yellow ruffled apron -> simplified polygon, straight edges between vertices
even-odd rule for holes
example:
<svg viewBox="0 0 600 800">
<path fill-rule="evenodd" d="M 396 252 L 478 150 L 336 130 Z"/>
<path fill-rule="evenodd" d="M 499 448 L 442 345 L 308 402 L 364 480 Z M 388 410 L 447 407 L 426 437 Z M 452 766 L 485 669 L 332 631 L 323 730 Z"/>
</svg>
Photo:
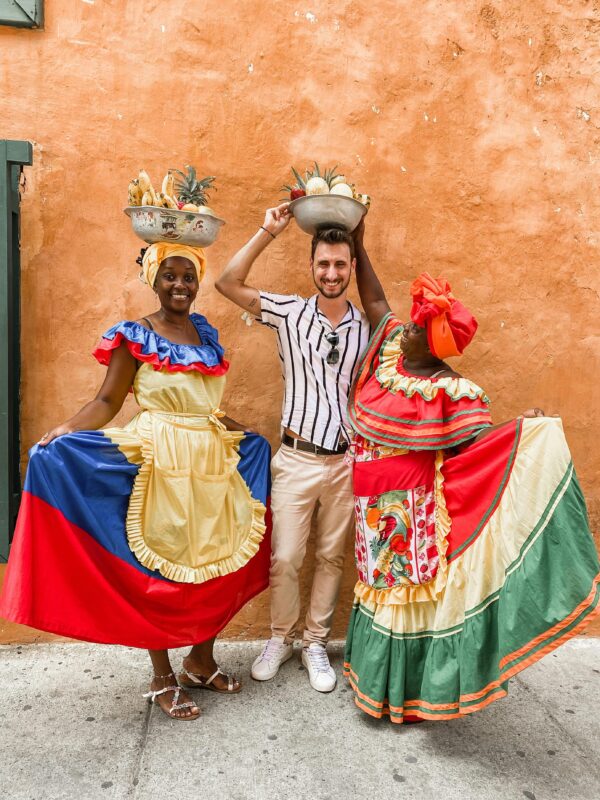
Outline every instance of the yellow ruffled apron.
<svg viewBox="0 0 600 800">
<path fill-rule="evenodd" d="M 197 371 L 177 372 L 157 371 L 149 364 L 141 364 L 134 382 L 134 394 L 142 411 L 123 429 L 110 429 L 105 432 L 120 448 L 128 460 L 140 465 L 130 499 L 126 525 L 129 545 L 141 564 L 177 582 L 198 583 L 233 572 L 244 566 L 257 551 L 265 531 L 263 504 L 253 498 L 237 467 L 239 460 L 238 449 L 243 433 L 226 430 L 220 419 L 219 406 L 225 386 L 225 377 L 205 375 Z"/>
</svg>

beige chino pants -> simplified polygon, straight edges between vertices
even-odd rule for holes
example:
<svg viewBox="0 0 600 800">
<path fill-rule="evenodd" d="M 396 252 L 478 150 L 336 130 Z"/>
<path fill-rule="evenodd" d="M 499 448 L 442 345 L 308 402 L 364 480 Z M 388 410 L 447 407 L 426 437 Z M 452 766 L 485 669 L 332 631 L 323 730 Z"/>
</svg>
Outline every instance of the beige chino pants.
<svg viewBox="0 0 600 800">
<path fill-rule="evenodd" d="M 320 456 L 304 452 L 282 445 L 273 458 L 271 466 L 272 476 L 271 506 L 273 519 L 271 568 L 270 575 L 272 636 L 283 637 L 287 644 L 294 640 L 300 611 L 299 572 L 304 560 L 314 511 L 317 506 L 316 562 L 303 639 L 305 647 L 312 642 L 327 643 L 342 576 L 346 537 L 354 525 L 354 508 L 351 467 L 345 463 L 343 455 Z"/>
</svg>

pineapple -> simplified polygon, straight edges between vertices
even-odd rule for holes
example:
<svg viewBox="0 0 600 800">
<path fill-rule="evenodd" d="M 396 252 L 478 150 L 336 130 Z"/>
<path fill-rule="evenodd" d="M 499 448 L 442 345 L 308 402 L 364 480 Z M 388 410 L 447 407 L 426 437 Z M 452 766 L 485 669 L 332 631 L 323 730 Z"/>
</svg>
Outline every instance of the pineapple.
<svg viewBox="0 0 600 800">
<path fill-rule="evenodd" d="M 325 170 L 323 177 L 326 182 L 327 182 L 329 189 L 335 184 L 336 180 L 339 176 L 335 173 L 338 165 L 336 164 L 333 168 Z M 319 169 L 317 164 L 315 161 L 315 167 L 317 171 L 317 176 L 319 173 Z"/>
<path fill-rule="evenodd" d="M 306 181 L 306 192 L 308 196 L 317 195 L 329 194 L 329 188 L 325 179 L 319 176 L 313 176 Z"/>
<path fill-rule="evenodd" d="M 330 189 L 334 188 L 336 185 L 341 184 L 346 184 L 347 182 L 346 177 L 343 175 L 335 175 L 330 181 L 329 186 L 330 184 Z"/>
<path fill-rule="evenodd" d="M 307 178 L 305 182 L 307 195 L 328 194 L 330 190 L 331 182 L 336 178 L 335 170 L 337 166 L 332 169 L 328 169 L 321 173 L 318 163 L 315 160 L 313 170 L 307 170 L 306 174 Z"/>
<path fill-rule="evenodd" d="M 354 187 L 348 183 L 346 177 L 336 173 L 337 166 L 322 171 L 317 162 L 315 161 L 312 168 L 305 171 L 304 179 L 292 165 L 292 172 L 295 179 L 295 184 L 282 186 L 282 190 L 288 193 L 292 200 L 304 195 L 315 195 L 332 194 L 350 197 L 356 197 Z"/>
<path fill-rule="evenodd" d="M 175 185 L 175 189 L 179 203 L 183 204 L 184 211 L 186 205 L 201 207 L 206 206 L 208 190 L 214 188 L 212 185 L 215 180 L 214 176 L 207 177 L 200 180 L 197 179 L 195 167 L 186 165 L 187 174 L 179 170 L 174 170 L 175 173 L 180 176 L 180 180 L 176 180 Z"/>
</svg>

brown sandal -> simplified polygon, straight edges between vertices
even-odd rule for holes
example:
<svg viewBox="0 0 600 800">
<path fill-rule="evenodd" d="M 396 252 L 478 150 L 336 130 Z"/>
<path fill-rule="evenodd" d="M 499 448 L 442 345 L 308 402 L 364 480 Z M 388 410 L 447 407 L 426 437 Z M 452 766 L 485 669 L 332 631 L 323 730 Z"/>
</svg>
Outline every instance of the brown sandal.
<svg viewBox="0 0 600 800">
<path fill-rule="evenodd" d="M 242 689 L 241 684 L 238 683 L 237 688 L 235 688 L 236 679 L 232 675 L 228 675 L 219 668 L 207 679 L 196 673 L 190 672 L 184 668 L 178 678 L 180 685 L 186 688 L 204 688 L 218 693 L 231 694 L 237 693 Z M 228 681 L 227 688 L 222 689 L 215 686 L 212 681 L 219 675 L 226 677 Z"/>
</svg>

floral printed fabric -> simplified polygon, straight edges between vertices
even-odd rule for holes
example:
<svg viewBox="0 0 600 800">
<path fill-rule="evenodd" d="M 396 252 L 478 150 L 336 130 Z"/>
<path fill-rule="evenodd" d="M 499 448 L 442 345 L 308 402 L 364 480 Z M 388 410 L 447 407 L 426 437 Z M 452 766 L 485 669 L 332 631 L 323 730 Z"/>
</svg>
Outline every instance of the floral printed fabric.
<svg viewBox="0 0 600 800">
<path fill-rule="evenodd" d="M 360 581 L 377 589 L 387 589 L 395 586 L 427 583 L 435 577 L 440 562 L 436 543 L 434 483 L 407 489 L 394 490 L 371 496 L 355 496 L 356 530 L 355 556 Z M 371 448 L 359 440 L 354 443 L 354 458 L 361 462 L 399 455 L 408 452 L 396 449 L 379 447 Z"/>
</svg>

